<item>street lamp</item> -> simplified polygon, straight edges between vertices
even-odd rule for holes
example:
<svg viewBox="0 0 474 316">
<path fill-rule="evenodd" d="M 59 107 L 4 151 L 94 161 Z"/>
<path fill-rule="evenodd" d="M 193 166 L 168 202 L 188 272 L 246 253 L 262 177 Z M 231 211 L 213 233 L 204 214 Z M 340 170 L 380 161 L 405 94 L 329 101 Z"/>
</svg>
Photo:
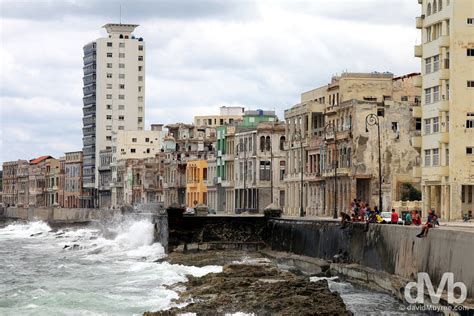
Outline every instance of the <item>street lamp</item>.
<svg viewBox="0 0 474 316">
<path fill-rule="evenodd" d="M 381 169 L 382 171 L 381 164 L 381 151 L 380 130 L 380 124 L 378 116 L 374 114 L 368 114 L 366 117 L 365 121 L 366 129 L 366 133 L 369 133 L 368 126 L 372 126 L 377 125 L 378 145 L 379 157 L 378 161 L 379 175 L 379 210 L 383 212 L 382 197 L 382 174 Z"/>
<path fill-rule="evenodd" d="M 303 183 L 303 178 L 304 174 L 303 170 L 304 158 L 303 153 L 304 155 L 303 148 L 303 135 L 298 131 L 296 132 L 295 132 L 293 137 L 293 141 L 299 141 L 300 143 L 300 155 L 301 159 L 300 164 L 300 172 L 301 176 L 300 183 L 300 217 L 304 217 L 303 198 L 304 198 Z"/>
<path fill-rule="evenodd" d="M 324 127 L 324 133 L 326 142 L 327 144 L 327 132 L 330 127 L 332 130 L 333 135 L 334 139 L 334 145 L 335 149 L 334 150 L 333 161 L 332 161 L 334 169 L 334 190 L 333 195 L 334 193 L 333 202 L 333 219 L 337 219 L 338 215 L 337 214 L 337 175 L 338 159 L 337 154 L 338 150 L 337 146 L 337 142 L 336 127 L 334 123 L 328 122 Z"/>
<path fill-rule="evenodd" d="M 244 212 L 247 208 L 247 196 L 246 187 L 247 167 L 247 158 L 246 151 L 247 153 L 246 147 L 248 146 L 242 142 L 241 142 L 237 144 L 237 150 L 239 153 L 239 157 L 241 152 L 242 153 L 244 154 L 244 174 L 243 193 L 244 202 L 243 204 Z"/>
</svg>

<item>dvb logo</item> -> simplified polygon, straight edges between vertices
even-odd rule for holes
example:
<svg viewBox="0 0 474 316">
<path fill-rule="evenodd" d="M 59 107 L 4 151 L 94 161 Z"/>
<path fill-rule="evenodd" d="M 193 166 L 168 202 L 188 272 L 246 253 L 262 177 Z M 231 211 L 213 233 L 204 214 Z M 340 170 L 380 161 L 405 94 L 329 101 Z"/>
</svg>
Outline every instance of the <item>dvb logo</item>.
<svg viewBox="0 0 474 316">
<path fill-rule="evenodd" d="M 405 287 L 404 297 L 407 302 L 411 304 L 424 304 L 425 287 L 428 291 L 431 299 L 431 303 L 438 304 L 445 288 L 447 285 L 448 304 L 462 304 L 466 300 L 467 294 L 467 290 L 466 285 L 462 282 L 454 282 L 454 273 L 444 273 L 438 286 L 436 292 L 434 288 L 428 273 L 424 272 L 420 272 L 418 275 L 418 282 L 409 282 Z M 460 296 L 456 298 L 454 294 L 454 289 L 456 288 L 460 289 Z M 413 288 L 416 288 L 417 292 L 415 297 L 413 297 L 411 292 Z"/>
</svg>

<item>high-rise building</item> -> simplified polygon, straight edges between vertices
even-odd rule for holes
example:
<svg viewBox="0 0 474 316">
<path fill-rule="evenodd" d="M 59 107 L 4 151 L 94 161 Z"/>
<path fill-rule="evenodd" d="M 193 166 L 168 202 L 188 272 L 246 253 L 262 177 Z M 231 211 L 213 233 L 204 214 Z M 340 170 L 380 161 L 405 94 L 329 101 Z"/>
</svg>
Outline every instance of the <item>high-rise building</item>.
<svg viewBox="0 0 474 316">
<path fill-rule="evenodd" d="M 83 178 L 84 192 L 82 205 L 90 207 L 97 206 L 97 199 L 99 154 L 101 150 L 112 149 L 112 133 L 122 130 L 127 131 L 143 130 L 145 118 L 145 108 L 144 104 L 145 92 L 145 45 L 142 38 L 136 38 L 132 33 L 138 25 L 132 24 L 117 24 L 109 23 L 104 26 L 109 37 L 100 38 L 84 46 L 84 74 L 83 81 L 84 85 L 83 92 L 84 96 L 83 117 Z"/>
<path fill-rule="evenodd" d="M 446 220 L 460 219 L 462 214 L 474 211 L 474 44 L 474 2 L 470 0 L 417 0 L 422 6 L 422 15 L 416 18 L 416 27 L 422 31 L 422 44 L 415 46 L 414 55 L 421 58 L 422 78 L 419 83 L 423 90 L 421 111 L 412 112 L 416 117 L 421 119 L 423 126 L 421 135 L 413 143 L 419 148 L 422 157 L 421 180 L 424 210 L 432 208 Z"/>
</svg>

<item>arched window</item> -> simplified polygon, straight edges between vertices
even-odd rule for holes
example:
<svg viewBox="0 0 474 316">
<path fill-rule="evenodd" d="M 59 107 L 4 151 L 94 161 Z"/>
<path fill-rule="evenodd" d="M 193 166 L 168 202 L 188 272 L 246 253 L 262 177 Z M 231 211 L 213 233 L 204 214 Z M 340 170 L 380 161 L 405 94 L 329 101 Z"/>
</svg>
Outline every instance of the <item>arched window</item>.
<svg viewBox="0 0 474 316">
<path fill-rule="evenodd" d="M 428 3 L 427 8 L 427 16 L 431 15 L 431 3 Z"/>
<path fill-rule="evenodd" d="M 284 150 L 284 145 L 286 138 L 285 140 L 285 136 L 281 136 L 280 139 L 280 143 L 279 148 L 280 150 Z"/>
<path fill-rule="evenodd" d="M 119 38 L 122 39 L 123 39 L 123 34 L 120 34 Z"/>
<path fill-rule="evenodd" d="M 433 14 L 437 12 L 438 7 L 437 4 L 437 0 L 434 0 L 433 3 L 433 8 L 432 6 Z"/>
<path fill-rule="evenodd" d="M 267 148 L 264 148 L 268 151 L 272 150 L 271 149 L 271 143 L 270 136 L 268 136 L 266 137 L 265 146 Z"/>
<path fill-rule="evenodd" d="M 439 2 L 438 7 L 438 11 L 441 11 L 443 7 L 443 0 L 438 0 Z"/>
<path fill-rule="evenodd" d="M 260 150 L 262 153 L 265 149 L 265 138 L 266 137 L 262 136 L 260 138 Z"/>
</svg>

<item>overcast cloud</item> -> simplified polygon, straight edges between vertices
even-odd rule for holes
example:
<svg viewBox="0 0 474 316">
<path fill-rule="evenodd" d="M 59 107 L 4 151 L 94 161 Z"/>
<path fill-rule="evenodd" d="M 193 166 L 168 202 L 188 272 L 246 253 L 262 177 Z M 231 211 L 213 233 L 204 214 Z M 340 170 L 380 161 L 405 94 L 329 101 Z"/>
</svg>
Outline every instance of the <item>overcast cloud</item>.
<svg viewBox="0 0 474 316">
<path fill-rule="evenodd" d="M 102 25 L 119 20 L 119 3 L 122 3 L 122 22 L 140 24 L 135 33 L 147 42 L 146 77 L 146 126 L 155 123 L 192 122 L 193 115 L 217 113 L 220 105 L 241 105 L 251 109 L 274 109 L 282 119 L 283 110 L 299 102 L 300 93 L 327 83 L 332 75 L 346 70 L 354 72 L 390 71 L 397 75 L 419 71 L 419 61 L 413 57 L 413 46 L 420 38 L 415 26 L 415 16 L 419 14 L 419 5 L 413 0 L 345 0 L 265 1 L 181 0 L 90 1 L 0 0 L 1 35 L 0 56 L 1 63 L 0 80 L 0 162 L 19 159 L 28 159 L 47 154 L 59 157 L 66 151 L 81 150 L 82 143 L 82 46 L 88 42 L 106 35 Z"/>
</svg>

